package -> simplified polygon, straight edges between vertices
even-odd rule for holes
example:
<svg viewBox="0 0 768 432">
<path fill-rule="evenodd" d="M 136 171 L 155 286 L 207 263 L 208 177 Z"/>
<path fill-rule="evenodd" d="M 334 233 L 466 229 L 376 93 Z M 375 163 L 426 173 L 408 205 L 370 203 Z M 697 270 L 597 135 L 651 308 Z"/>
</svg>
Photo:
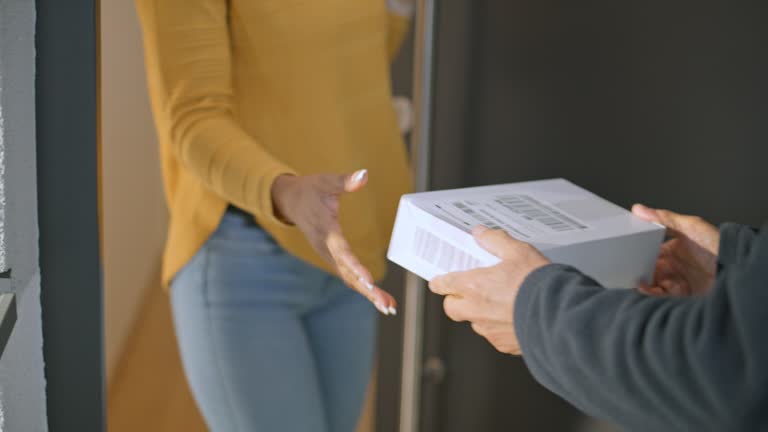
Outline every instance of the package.
<svg viewBox="0 0 768 432">
<path fill-rule="evenodd" d="M 664 226 L 641 220 L 627 211 L 564 179 L 546 180 L 411 194 L 401 197 L 388 254 L 389 259 L 426 280 L 445 273 L 495 265 L 500 260 L 480 247 L 471 235 L 472 227 L 479 225 L 504 230 L 513 237 L 532 244 L 553 262 L 571 265 L 610 288 L 634 288 L 642 281 L 650 282 L 658 253 L 665 234 Z"/>
</svg>

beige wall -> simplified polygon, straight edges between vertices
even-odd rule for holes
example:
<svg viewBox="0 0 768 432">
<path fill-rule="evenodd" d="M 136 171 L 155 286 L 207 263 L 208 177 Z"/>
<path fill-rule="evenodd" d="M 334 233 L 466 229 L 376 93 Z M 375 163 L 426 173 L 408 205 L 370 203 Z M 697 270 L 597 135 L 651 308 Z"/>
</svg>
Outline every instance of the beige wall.
<svg viewBox="0 0 768 432">
<path fill-rule="evenodd" d="M 166 213 L 161 184 L 157 145 L 146 91 L 140 32 L 133 3 L 129 0 L 101 0 L 101 49 L 102 84 L 101 88 L 103 229 L 105 290 L 106 359 L 108 378 L 112 377 L 119 357 L 133 325 L 147 289 L 157 288 L 159 264 L 166 228 Z"/>
</svg>

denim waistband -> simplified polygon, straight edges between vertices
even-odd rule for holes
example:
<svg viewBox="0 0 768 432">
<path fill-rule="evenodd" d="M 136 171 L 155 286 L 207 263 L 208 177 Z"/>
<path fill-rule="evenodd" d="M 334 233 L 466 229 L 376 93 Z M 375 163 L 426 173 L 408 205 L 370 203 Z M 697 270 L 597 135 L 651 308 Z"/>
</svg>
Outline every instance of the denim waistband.
<svg viewBox="0 0 768 432">
<path fill-rule="evenodd" d="M 251 213 L 236 206 L 235 205 L 229 204 L 226 211 L 228 215 L 236 216 L 243 219 L 246 226 L 252 226 L 257 227 L 259 226 L 254 217 Z"/>
</svg>

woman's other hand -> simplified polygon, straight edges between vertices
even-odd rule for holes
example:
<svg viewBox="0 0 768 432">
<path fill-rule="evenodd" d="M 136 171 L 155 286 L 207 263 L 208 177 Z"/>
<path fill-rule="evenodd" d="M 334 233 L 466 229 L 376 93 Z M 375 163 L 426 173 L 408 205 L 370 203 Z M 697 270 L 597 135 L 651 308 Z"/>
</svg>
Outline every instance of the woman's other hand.
<svg viewBox="0 0 768 432">
<path fill-rule="evenodd" d="M 303 176 L 281 175 L 274 181 L 272 188 L 272 195 L 277 216 L 287 222 L 295 225 L 305 236 L 313 247 L 323 258 L 336 267 L 338 274 L 346 284 L 366 297 L 385 315 L 396 314 L 396 302 L 392 296 L 375 285 L 372 276 L 353 253 L 349 244 L 342 233 L 338 218 L 340 195 L 347 193 L 353 193 L 363 188 L 367 182 L 367 170 L 360 170 L 348 175 L 328 174 Z"/>
</svg>

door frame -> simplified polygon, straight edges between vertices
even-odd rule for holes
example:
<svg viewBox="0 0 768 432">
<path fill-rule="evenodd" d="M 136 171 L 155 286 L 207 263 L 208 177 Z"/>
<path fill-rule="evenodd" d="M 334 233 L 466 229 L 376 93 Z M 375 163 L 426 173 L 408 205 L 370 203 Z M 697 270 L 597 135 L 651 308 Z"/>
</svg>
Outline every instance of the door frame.
<svg viewBox="0 0 768 432">
<path fill-rule="evenodd" d="M 100 261 L 98 184 L 98 0 L 36 0 L 36 124 L 41 291 L 48 426 L 51 431 L 105 431 L 104 327 Z"/>
</svg>

